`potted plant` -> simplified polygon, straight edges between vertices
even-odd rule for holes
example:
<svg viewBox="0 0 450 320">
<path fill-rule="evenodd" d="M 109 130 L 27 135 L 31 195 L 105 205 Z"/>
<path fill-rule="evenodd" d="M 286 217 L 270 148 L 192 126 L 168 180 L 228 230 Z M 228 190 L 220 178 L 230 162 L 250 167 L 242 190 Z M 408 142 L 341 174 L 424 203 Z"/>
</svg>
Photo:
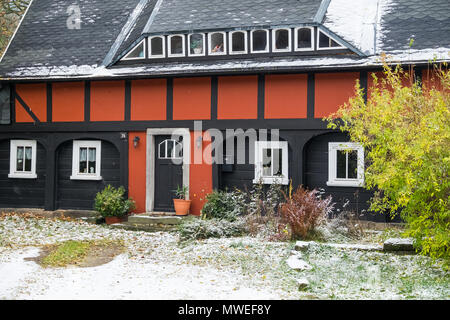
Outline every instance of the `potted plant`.
<svg viewBox="0 0 450 320">
<path fill-rule="evenodd" d="M 203 49 L 203 41 L 200 39 L 193 39 L 191 43 L 191 48 L 194 52 L 194 54 L 201 54 Z"/>
<path fill-rule="evenodd" d="M 124 187 L 115 188 L 109 184 L 105 189 L 97 194 L 95 200 L 94 209 L 101 214 L 102 217 L 104 217 L 107 224 L 111 224 L 123 222 L 127 217 L 128 213 L 135 209 L 135 202 L 131 199 L 125 199 L 125 191 Z"/>
<path fill-rule="evenodd" d="M 184 216 L 187 215 L 190 208 L 191 202 L 191 200 L 186 200 L 186 196 L 188 192 L 188 187 L 186 186 L 181 186 L 183 187 L 178 186 L 176 191 L 174 189 L 177 199 L 173 199 L 176 215 L 180 216 Z"/>
</svg>

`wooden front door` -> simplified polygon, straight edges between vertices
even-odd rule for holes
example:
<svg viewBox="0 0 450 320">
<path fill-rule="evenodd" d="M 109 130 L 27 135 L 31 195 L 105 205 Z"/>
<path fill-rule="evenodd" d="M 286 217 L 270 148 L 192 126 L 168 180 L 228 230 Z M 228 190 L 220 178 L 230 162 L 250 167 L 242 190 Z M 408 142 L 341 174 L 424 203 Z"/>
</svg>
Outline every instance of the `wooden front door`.
<svg viewBox="0 0 450 320">
<path fill-rule="evenodd" d="M 175 191 L 179 185 L 179 187 L 183 187 L 183 173 L 182 160 L 183 156 L 182 141 L 177 141 L 170 138 L 172 137 L 166 135 L 155 136 L 156 159 L 155 160 L 155 194 L 154 211 L 169 212 L 174 212 L 173 200 L 175 197 Z"/>
</svg>

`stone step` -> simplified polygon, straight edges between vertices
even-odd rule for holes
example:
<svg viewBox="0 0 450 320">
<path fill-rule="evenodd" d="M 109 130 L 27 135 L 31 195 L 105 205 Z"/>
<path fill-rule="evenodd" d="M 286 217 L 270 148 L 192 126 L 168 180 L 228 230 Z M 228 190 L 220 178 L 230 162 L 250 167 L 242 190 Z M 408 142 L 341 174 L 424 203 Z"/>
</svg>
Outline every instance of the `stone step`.
<svg viewBox="0 0 450 320">
<path fill-rule="evenodd" d="M 183 219 L 182 217 L 176 216 L 154 216 L 143 214 L 139 214 L 141 215 L 133 215 L 128 217 L 128 222 L 132 224 L 156 225 L 160 224 L 167 225 L 177 225 L 181 223 Z"/>
<path fill-rule="evenodd" d="M 132 223 L 128 222 L 124 222 L 110 225 L 108 226 L 115 229 L 121 229 L 135 231 L 157 232 L 164 231 L 171 231 L 176 229 L 176 225 L 170 224 L 144 224 Z"/>
</svg>

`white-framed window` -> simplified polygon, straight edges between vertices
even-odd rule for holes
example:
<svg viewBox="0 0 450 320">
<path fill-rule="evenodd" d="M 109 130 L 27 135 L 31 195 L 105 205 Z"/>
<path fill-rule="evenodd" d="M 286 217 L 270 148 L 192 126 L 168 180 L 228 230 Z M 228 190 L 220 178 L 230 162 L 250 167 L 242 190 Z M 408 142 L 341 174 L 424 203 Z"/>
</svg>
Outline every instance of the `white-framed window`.
<svg viewBox="0 0 450 320">
<path fill-rule="evenodd" d="M 72 180 L 102 180 L 100 169 L 101 171 L 101 141 L 75 140 L 73 142 L 72 174 L 70 178 Z"/>
<path fill-rule="evenodd" d="M 246 31 L 234 31 L 229 33 L 230 54 L 247 54 L 248 50 L 248 46 L 247 33 Z"/>
<path fill-rule="evenodd" d="M 145 59 L 146 43 L 145 39 L 143 39 L 140 43 L 135 46 L 122 60 L 126 61 L 129 60 L 134 60 Z"/>
<path fill-rule="evenodd" d="M 197 33 L 193 33 L 195 34 L 190 34 L 188 35 L 189 43 L 189 49 L 188 56 L 204 56 L 205 54 L 205 34 Z"/>
<path fill-rule="evenodd" d="M 343 49 L 346 47 L 337 40 L 335 39 L 330 35 L 326 33 L 326 32 L 319 29 L 318 28 L 317 37 L 318 50 L 326 50 Z"/>
<path fill-rule="evenodd" d="M 277 183 L 286 185 L 289 184 L 288 169 L 288 145 L 286 141 L 255 141 L 255 176 L 254 183 L 272 184 Z"/>
<path fill-rule="evenodd" d="M 165 58 L 165 37 L 163 36 L 153 36 L 148 38 L 149 50 L 149 58 Z"/>
<path fill-rule="evenodd" d="M 327 186 L 353 187 L 362 187 L 364 183 L 364 149 L 360 144 L 348 142 L 329 142 L 328 168 L 328 177 Z"/>
<path fill-rule="evenodd" d="M 291 30 L 289 29 L 276 29 L 272 30 L 272 51 L 275 52 L 287 52 L 291 51 Z"/>
<path fill-rule="evenodd" d="M 295 29 L 294 44 L 295 42 L 295 51 L 309 51 L 314 50 L 314 28 L 310 27 L 300 27 Z"/>
<path fill-rule="evenodd" d="M 10 140 L 10 172 L 8 176 L 10 178 L 37 179 L 36 168 L 36 162 L 37 144 L 35 140 Z"/>
<path fill-rule="evenodd" d="M 168 38 L 168 49 L 169 53 L 168 56 L 171 57 L 184 57 L 185 55 L 185 37 L 186 36 L 178 34 L 180 35 L 170 35 Z"/>
<path fill-rule="evenodd" d="M 158 145 L 158 158 L 161 159 L 182 159 L 183 157 L 183 147 L 182 143 L 172 139 L 167 139 L 163 141 Z"/>
<path fill-rule="evenodd" d="M 213 33 L 209 33 L 208 36 L 209 47 L 208 54 L 211 55 L 225 55 L 227 51 L 226 42 L 226 36 L 225 32 L 215 32 Z"/>
<path fill-rule="evenodd" d="M 269 31 L 267 30 L 252 30 L 250 34 L 251 38 L 251 53 L 265 53 L 269 52 Z"/>
</svg>

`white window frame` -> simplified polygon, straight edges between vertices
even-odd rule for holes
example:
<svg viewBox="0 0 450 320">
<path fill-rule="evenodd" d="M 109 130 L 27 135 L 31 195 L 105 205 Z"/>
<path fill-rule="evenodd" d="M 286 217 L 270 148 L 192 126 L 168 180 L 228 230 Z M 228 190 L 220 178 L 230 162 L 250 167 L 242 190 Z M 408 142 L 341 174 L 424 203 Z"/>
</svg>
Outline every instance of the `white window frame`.
<svg viewBox="0 0 450 320">
<path fill-rule="evenodd" d="M 232 55 L 247 54 L 248 52 L 248 32 L 244 30 L 237 30 L 239 31 L 234 31 L 229 33 L 229 39 L 230 47 L 229 54 Z M 232 35 L 236 33 L 243 33 L 244 35 L 244 51 L 233 51 L 233 48 Z"/>
<path fill-rule="evenodd" d="M 285 185 L 289 184 L 288 155 L 288 145 L 287 141 L 255 141 L 255 177 L 252 183 L 274 184 L 276 183 Z M 282 149 L 282 176 L 263 176 L 263 149 Z"/>
<path fill-rule="evenodd" d="M 168 42 L 168 57 L 185 57 L 186 55 L 186 38 L 184 34 L 175 34 L 173 35 L 169 35 L 167 40 Z M 178 37 L 178 36 L 182 38 L 182 49 L 183 49 L 181 54 L 172 54 L 171 51 L 171 39 L 174 37 Z"/>
<path fill-rule="evenodd" d="M 327 186 L 346 187 L 363 187 L 364 183 L 364 149 L 362 145 L 358 143 L 346 142 L 330 142 L 328 150 L 328 177 Z M 347 179 L 337 178 L 337 150 L 357 150 L 357 179 Z"/>
<path fill-rule="evenodd" d="M 252 53 L 257 53 L 255 54 L 262 53 L 267 53 L 270 51 L 269 34 L 269 30 L 267 29 L 254 29 L 256 30 L 251 30 L 250 36 L 251 52 Z M 266 50 L 261 51 L 257 51 L 253 50 L 253 33 L 259 31 L 265 31 L 266 33 Z"/>
<path fill-rule="evenodd" d="M 164 36 L 153 36 L 148 38 L 148 57 L 152 59 L 156 59 L 165 58 L 166 54 L 165 49 L 166 51 L 165 40 L 166 40 Z M 152 55 L 151 48 L 151 40 L 154 38 L 161 38 L 162 40 L 162 54 L 160 55 Z"/>
<path fill-rule="evenodd" d="M 212 33 L 208 33 L 208 55 L 226 55 L 227 53 L 227 40 L 226 33 L 224 32 L 210 32 Z M 211 39 L 213 34 L 222 34 L 223 36 L 224 45 L 223 52 L 212 52 L 212 50 L 211 43 L 212 45 Z"/>
<path fill-rule="evenodd" d="M 294 37 L 294 41 L 295 45 L 294 47 L 294 51 L 313 51 L 314 49 L 315 44 L 314 29 L 313 27 L 298 27 L 293 31 L 295 32 Z M 301 29 L 309 29 L 311 33 L 311 47 L 309 48 L 298 48 L 298 30 L 300 30 Z"/>
<path fill-rule="evenodd" d="M 10 173 L 8 174 L 8 178 L 31 179 L 37 179 L 36 167 L 37 144 L 36 140 L 10 140 Z M 17 147 L 32 147 L 31 172 L 17 171 Z"/>
<path fill-rule="evenodd" d="M 74 140 L 73 143 L 72 168 L 72 174 L 70 177 L 71 180 L 102 180 L 101 171 L 100 173 L 101 167 L 101 141 L 83 140 Z M 80 148 L 96 148 L 96 170 L 95 174 L 85 173 L 79 173 L 79 156 Z"/>
<path fill-rule="evenodd" d="M 127 53 L 121 60 L 123 61 L 138 60 L 142 60 L 146 58 L 145 55 L 147 50 L 146 45 L 146 39 L 144 39 L 140 42 Z M 128 57 L 134 50 L 142 44 L 143 42 L 143 50 L 144 56 L 142 57 Z"/>
<path fill-rule="evenodd" d="M 206 38 L 204 33 L 192 33 L 188 35 L 188 48 L 189 48 L 188 52 L 188 56 L 192 57 L 201 56 L 205 56 L 206 54 Z M 203 50 L 201 54 L 194 54 L 196 53 L 191 54 L 191 36 L 197 34 L 202 35 L 203 43 Z"/>
<path fill-rule="evenodd" d="M 316 42 L 317 40 L 317 50 L 335 50 L 346 49 L 346 45 L 345 47 L 343 44 L 328 33 L 320 29 L 316 29 L 318 30 L 317 35 Z M 320 33 L 322 33 L 340 45 L 340 47 L 320 47 L 320 43 L 319 39 L 320 37 Z"/>
<path fill-rule="evenodd" d="M 290 28 L 280 28 L 276 29 L 273 29 L 272 32 L 272 52 L 291 52 L 292 48 L 292 33 Z M 288 48 L 284 49 L 277 49 L 276 46 L 276 33 L 277 31 L 281 31 L 283 30 L 288 31 Z"/>
</svg>

